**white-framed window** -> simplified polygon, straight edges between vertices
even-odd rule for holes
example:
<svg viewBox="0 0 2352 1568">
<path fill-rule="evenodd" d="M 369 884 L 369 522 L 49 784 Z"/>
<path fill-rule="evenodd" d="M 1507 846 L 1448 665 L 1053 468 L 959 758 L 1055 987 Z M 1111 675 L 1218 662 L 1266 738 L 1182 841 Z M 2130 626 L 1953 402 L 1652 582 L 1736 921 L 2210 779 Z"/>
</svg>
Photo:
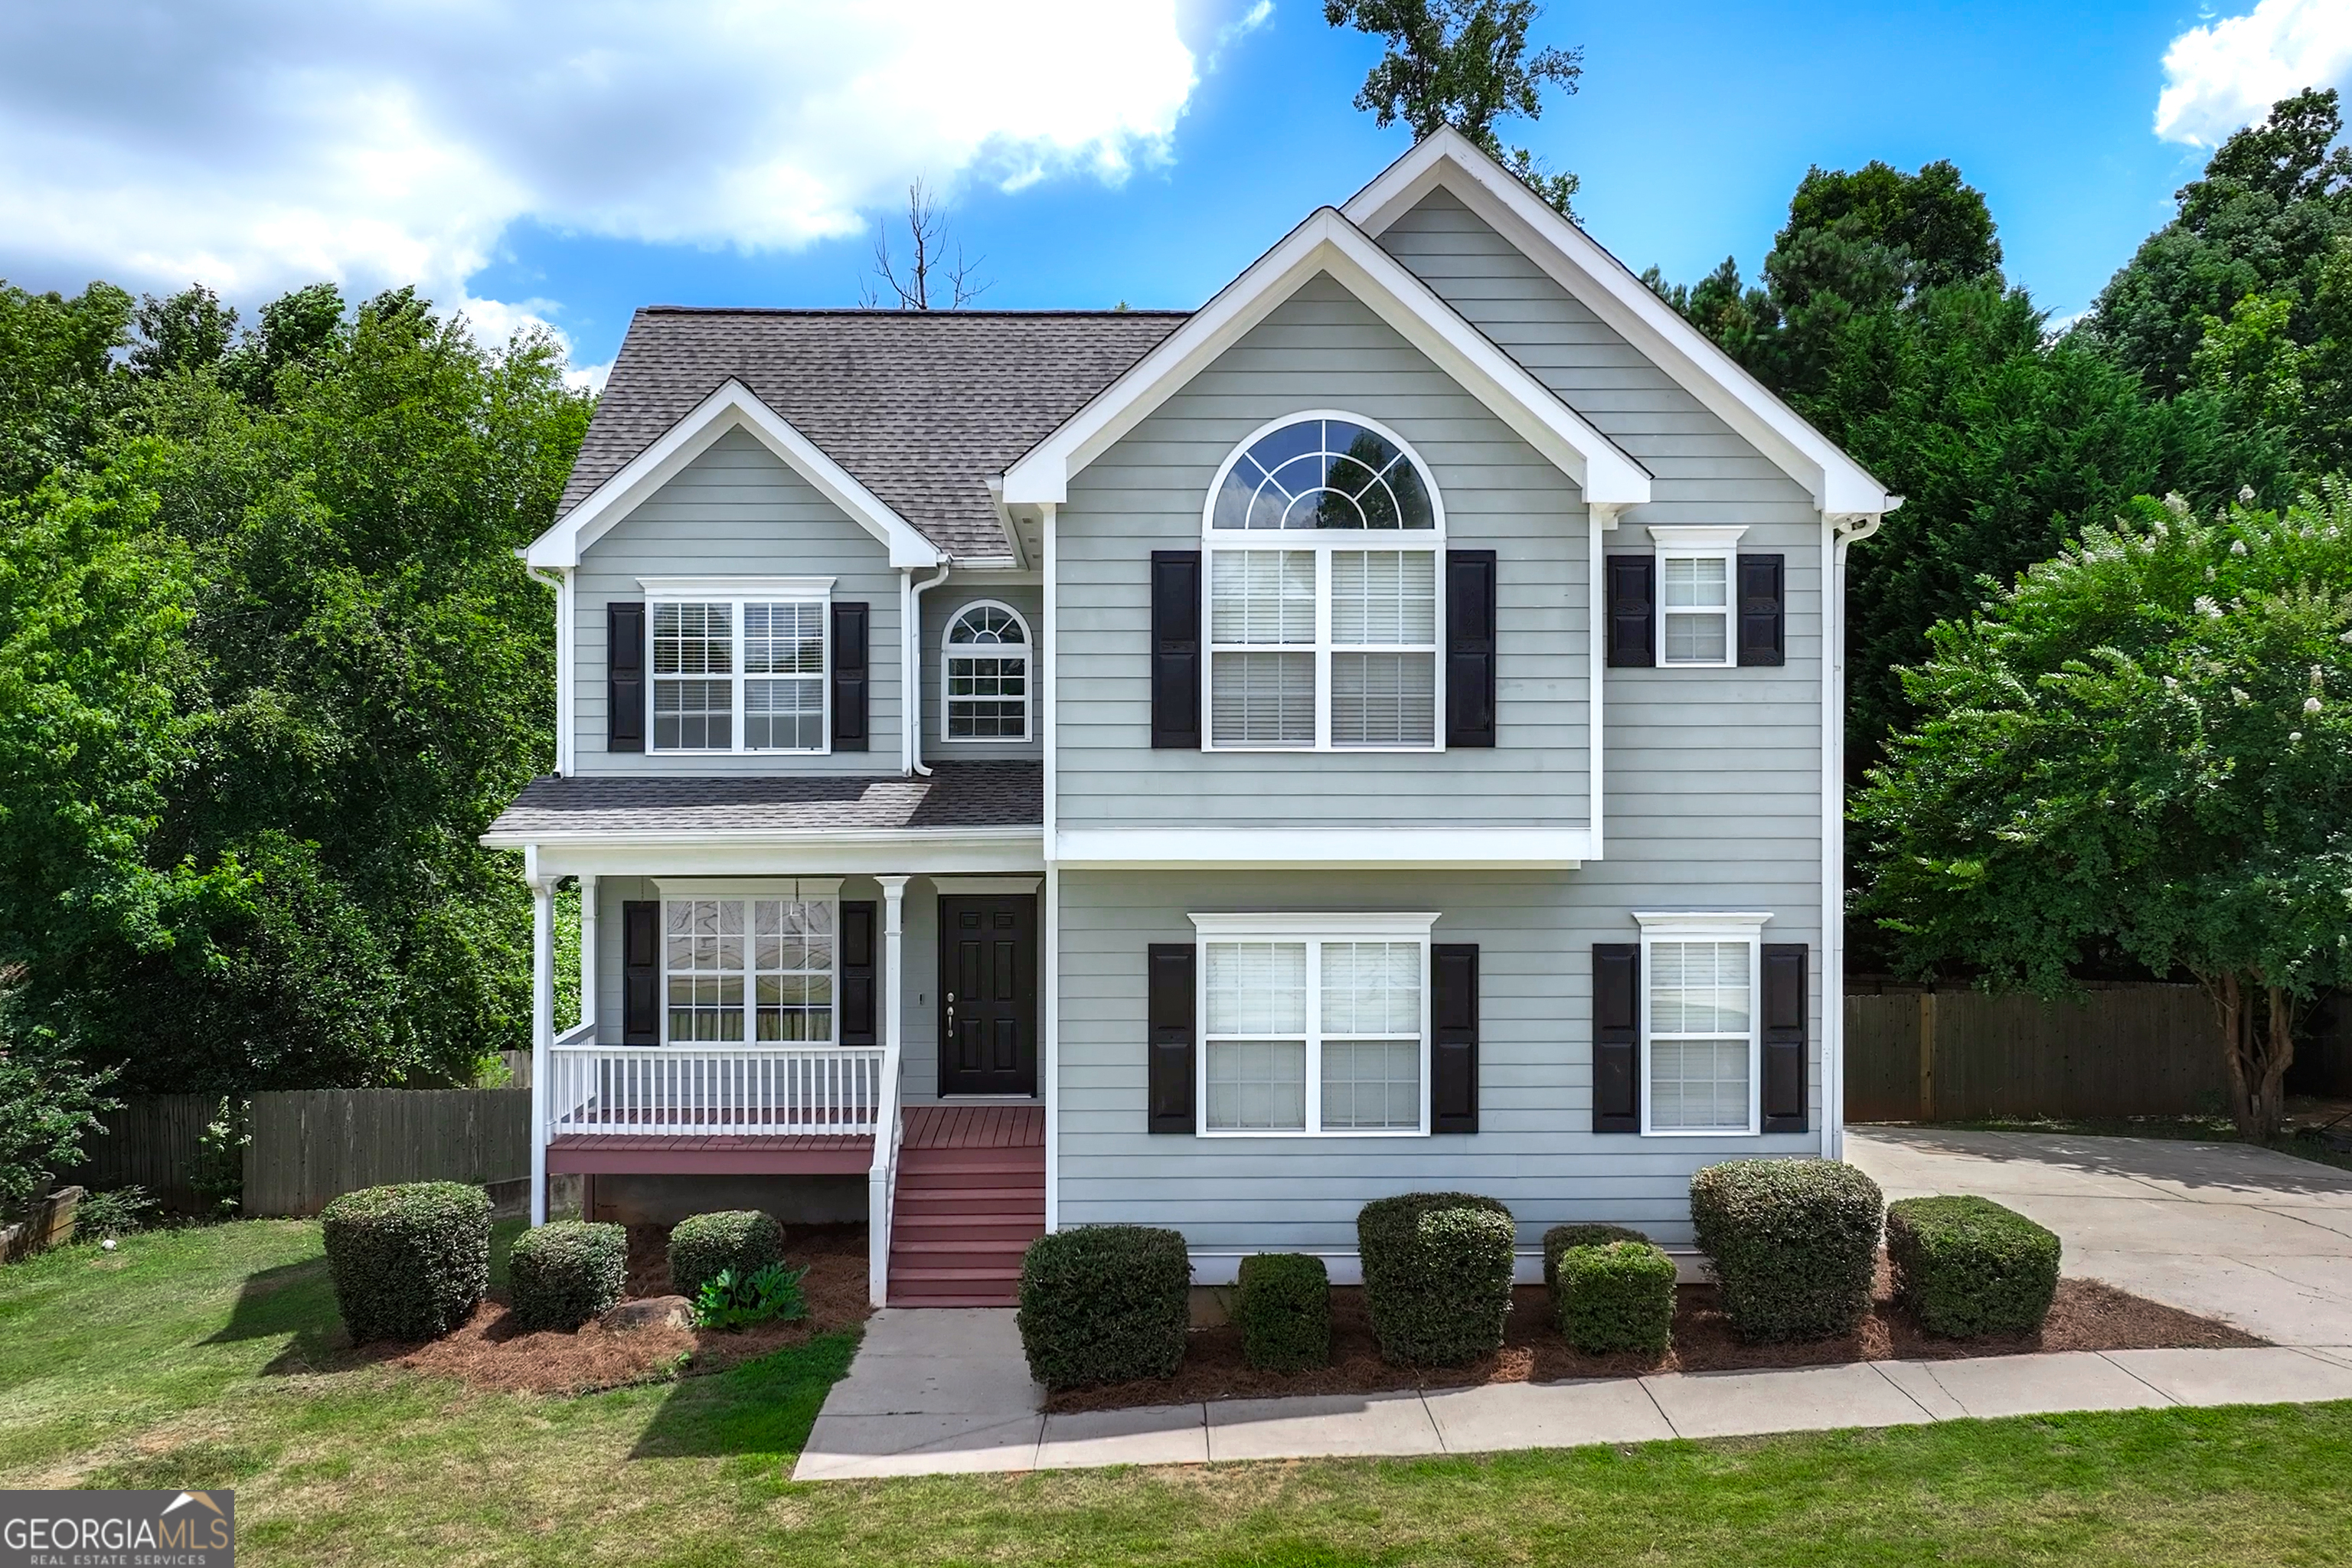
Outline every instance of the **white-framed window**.
<svg viewBox="0 0 2352 1568">
<path fill-rule="evenodd" d="M 1737 549 L 1746 527 L 1650 526 L 1656 558 L 1657 593 L 1655 659 L 1660 666 L 1727 668 L 1737 664 L 1736 622 Z"/>
<path fill-rule="evenodd" d="M 978 601 L 961 607 L 949 623 L 943 637 L 941 711 L 943 736 L 948 741 L 1026 741 L 1030 734 L 1030 633 L 1025 620 L 1010 606 L 997 601 Z"/>
<path fill-rule="evenodd" d="M 667 1044 L 829 1045 L 836 1042 L 835 973 L 839 907 L 837 880 L 762 883 L 751 889 L 667 884 L 662 887 L 663 1041 Z"/>
<path fill-rule="evenodd" d="M 1196 1123 L 1204 1137 L 1422 1135 L 1429 1128 L 1429 942 L 1433 914 L 1195 915 L 1201 1033 Z"/>
<path fill-rule="evenodd" d="M 1760 1081 L 1760 935 L 1769 913 L 1635 913 L 1641 931 L 1641 1026 L 1643 1131 L 1657 1135 L 1746 1135 L 1758 1131 Z"/>
<path fill-rule="evenodd" d="M 1357 415 L 1314 411 L 1286 417 L 1255 432 L 1224 460 L 1204 509 L 1203 610 L 1208 635 L 1205 748 L 1212 750 L 1442 750 L 1444 660 L 1439 656 L 1443 506 L 1421 460 L 1391 431 Z"/>
<path fill-rule="evenodd" d="M 651 649 L 649 736 L 654 752 L 824 752 L 830 749 L 830 577 L 766 579 L 640 579 L 648 595 Z"/>
</svg>

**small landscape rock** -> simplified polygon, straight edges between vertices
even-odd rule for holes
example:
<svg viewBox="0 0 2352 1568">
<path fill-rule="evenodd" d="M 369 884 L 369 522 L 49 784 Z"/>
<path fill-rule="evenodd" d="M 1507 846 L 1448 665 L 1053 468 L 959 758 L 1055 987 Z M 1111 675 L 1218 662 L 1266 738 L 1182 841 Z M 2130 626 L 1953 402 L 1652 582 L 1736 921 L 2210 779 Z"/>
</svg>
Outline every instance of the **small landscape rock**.
<svg viewBox="0 0 2352 1568">
<path fill-rule="evenodd" d="M 597 1321 L 601 1327 L 612 1332 L 652 1327 L 692 1328 L 693 1324 L 692 1304 L 684 1296 L 669 1295 L 622 1301 L 602 1314 Z"/>
</svg>

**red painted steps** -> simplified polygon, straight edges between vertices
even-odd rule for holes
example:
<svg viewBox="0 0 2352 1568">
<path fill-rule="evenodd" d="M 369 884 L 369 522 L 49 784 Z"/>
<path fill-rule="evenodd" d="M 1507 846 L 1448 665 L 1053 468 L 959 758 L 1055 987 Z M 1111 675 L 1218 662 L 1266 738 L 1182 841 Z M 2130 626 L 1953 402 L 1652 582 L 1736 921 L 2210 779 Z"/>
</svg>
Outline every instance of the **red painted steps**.
<svg viewBox="0 0 2352 1568">
<path fill-rule="evenodd" d="M 1045 1232 L 1045 1168 L 1041 1117 L 1033 1107 L 948 1108 L 909 1107 L 894 1210 L 887 1296 L 892 1306 L 1010 1306 L 1015 1304 L 1021 1259 L 1029 1243 Z"/>
</svg>

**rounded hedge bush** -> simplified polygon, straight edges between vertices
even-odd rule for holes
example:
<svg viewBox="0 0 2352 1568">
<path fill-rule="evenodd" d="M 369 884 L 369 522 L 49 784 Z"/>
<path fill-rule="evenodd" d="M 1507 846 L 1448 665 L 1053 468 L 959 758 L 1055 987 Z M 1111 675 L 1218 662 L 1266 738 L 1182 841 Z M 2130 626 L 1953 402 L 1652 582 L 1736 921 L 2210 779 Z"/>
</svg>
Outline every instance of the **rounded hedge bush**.
<svg viewBox="0 0 2352 1568">
<path fill-rule="evenodd" d="M 1668 1347 L 1675 1302 L 1676 1268 L 1663 1249 L 1648 1242 L 1618 1240 L 1601 1245 L 1581 1245 L 1564 1248 L 1559 1256 L 1553 1286 L 1553 1300 L 1559 1327 L 1570 1344 L 1580 1352 L 1598 1355 L 1633 1351 L 1661 1355 Z"/>
<path fill-rule="evenodd" d="M 1734 1161 L 1700 1169 L 1690 1181 L 1691 1210 L 1698 1244 L 1713 1261 L 1727 1314 L 1738 1336 L 1752 1342 L 1837 1337 L 1853 1332 L 1868 1310 L 1884 1205 L 1880 1188 L 1853 1165 L 1817 1159 Z"/>
<path fill-rule="evenodd" d="M 771 1215 L 761 1211 L 724 1211 L 691 1216 L 673 1226 L 668 1242 L 668 1260 L 673 1291 L 693 1300 L 706 1282 L 730 1268 L 740 1281 L 765 1267 L 783 1261 L 783 1227 Z"/>
<path fill-rule="evenodd" d="M 560 1221 L 527 1232 L 515 1242 L 509 1259 L 509 1289 L 512 1316 L 520 1331 L 574 1330 L 619 1302 L 625 1286 L 626 1233 L 621 1225 Z"/>
<path fill-rule="evenodd" d="M 1583 1223 L 1557 1226 L 1546 1231 L 1542 1238 L 1544 1263 L 1544 1281 L 1547 1290 L 1556 1290 L 1559 1259 L 1561 1253 L 1572 1247 L 1599 1247 L 1622 1242 L 1647 1244 L 1649 1238 L 1642 1233 L 1626 1227 L 1606 1224 Z"/>
<path fill-rule="evenodd" d="M 2059 1279 L 2062 1243 L 2055 1234 L 2005 1206 L 1977 1195 L 1903 1199 L 1888 1206 L 1885 1226 L 1886 1245 L 1898 1298 L 1928 1333 L 1956 1338 L 2027 1334 L 2039 1331 L 2051 1308 Z"/>
<path fill-rule="evenodd" d="M 427 1183 L 372 1188 L 341 1195 L 320 1211 L 324 1245 L 338 1308 L 355 1344 L 382 1340 L 419 1341 L 437 1338 L 465 1322 L 488 1290 L 489 1257 L 489 1203 L 482 1188 L 456 1183 Z"/>
<path fill-rule="evenodd" d="M 1323 1367 L 1329 1363 L 1331 1320 L 1328 1268 L 1320 1258 L 1299 1254 L 1260 1254 L 1243 1258 L 1238 1270 L 1235 1317 L 1242 1332 L 1244 1359 L 1251 1367 L 1266 1371 L 1297 1372 Z"/>
<path fill-rule="evenodd" d="M 1024 1253 L 1016 1320 L 1029 1366 L 1035 1379 L 1055 1390 L 1174 1375 L 1181 1363 L 1190 1326 L 1191 1268 L 1187 1245 L 1179 1231 L 1134 1226 L 1080 1227 L 1041 1237 Z"/>
<path fill-rule="evenodd" d="M 1473 1361 L 1499 1348 L 1510 1301 L 1516 1228 L 1508 1208 L 1493 1198 L 1461 1193 L 1407 1194 L 1367 1204 L 1359 1214 L 1358 1231 L 1367 1309 L 1382 1359 L 1403 1365 L 1451 1365 Z"/>
</svg>

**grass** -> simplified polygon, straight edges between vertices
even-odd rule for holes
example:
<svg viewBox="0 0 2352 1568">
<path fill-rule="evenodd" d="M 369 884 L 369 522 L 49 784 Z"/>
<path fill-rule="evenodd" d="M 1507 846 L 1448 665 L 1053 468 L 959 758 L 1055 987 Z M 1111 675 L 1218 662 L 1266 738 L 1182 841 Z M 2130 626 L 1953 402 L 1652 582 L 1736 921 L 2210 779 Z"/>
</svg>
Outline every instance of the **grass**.
<svg viewBox="0 0 2352 1568">
<path fill-rule="evenodd" d="M 332 1349 L 333 1306 L 314 1224 L 262 1221 L 128 1237 L 115 1254 L 71 1247 L 0 1271 L 0 1486 L 235 1486 L 246 1562 L 261 1564 L 914 1563 L 1150 1564 L 1864 1563 L 2277 1564 L 2352 1561 L 2352 1405 L 2105 1414 L 1843 1434 L 1407 1461 L 1358 1461 L 798 1485 L 784 1479 L 828 1386 L 846 1367 L 853 1340 L 835 1335 L 722 1374 L 563 1400 L 488 1394 L 376 1364 L 350 1364 Z"/>
<path fill-rule="evenodd" d="M 2229 1115 L 2188 1115 L 2090 1118 L 2026 1117 L 1943 1121 L 1906 1124 L 1969 1131 L 2050 1133 L 2075 1136 L 2105 1136 L 2234 1143 L 2244 1142 Z M 2286 1135 L 2259 1145 L 2300 1159 L 2352 1170 L 2352 1153 L 2331 1149 L 2315 1139 Z"/>
</svg>

